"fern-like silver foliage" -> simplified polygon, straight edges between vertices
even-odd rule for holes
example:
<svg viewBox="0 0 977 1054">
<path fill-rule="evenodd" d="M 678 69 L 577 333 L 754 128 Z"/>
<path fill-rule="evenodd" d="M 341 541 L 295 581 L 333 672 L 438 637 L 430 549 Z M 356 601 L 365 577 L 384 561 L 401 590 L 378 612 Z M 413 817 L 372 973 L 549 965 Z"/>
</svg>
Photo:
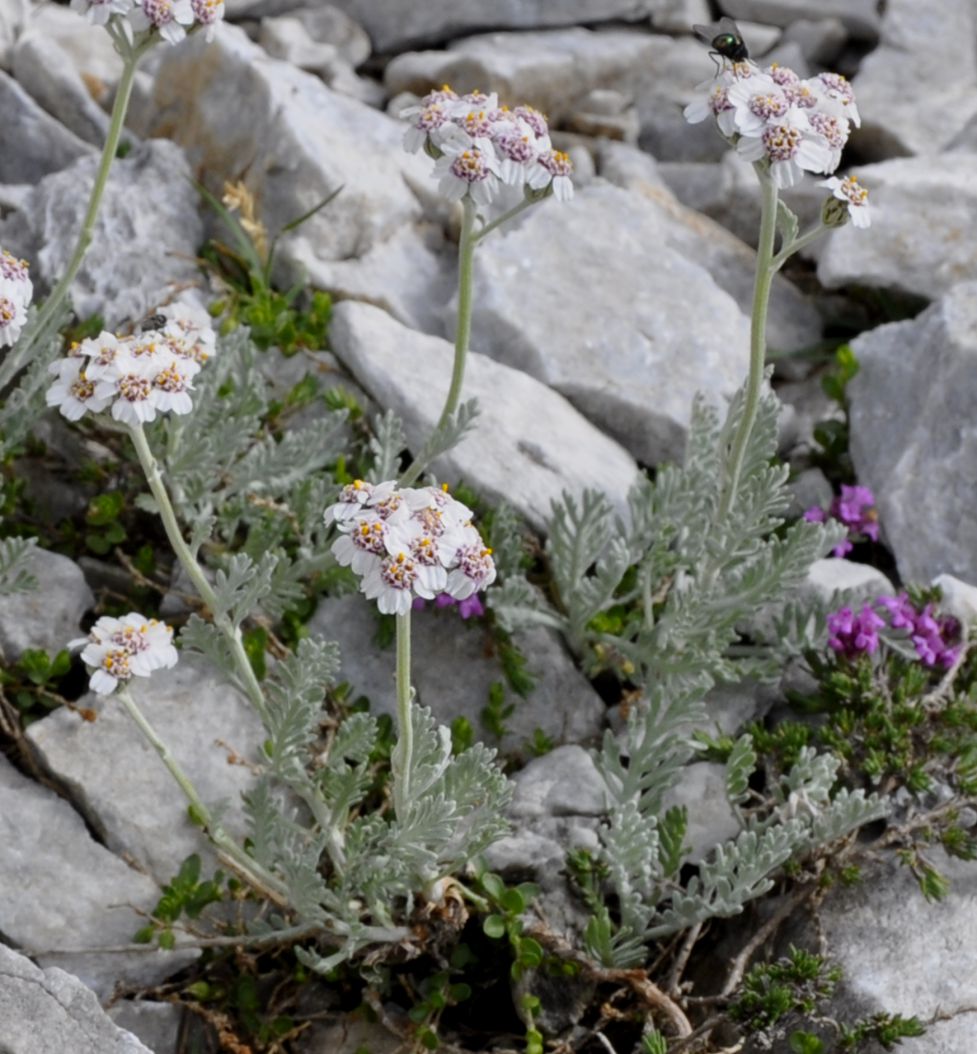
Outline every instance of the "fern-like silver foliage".
<svg viewBox="0 0 977 1054">
<path fill-rule="evenodd" d="M 824 609 L 800 606 L 795 599 L 811 565 L 838 541 L 838 528 L 802 521 L 786 527 L 788 469 L 775 461 L 779 404 L 770 390 L 764 394 L 746 452 L 740 482 L 727 514 L 720 517 L 728 451 L 743 415 L 743 390 L 733 400 L 724 421 L 701 399 L 694 404 L 684 466 L 661 468 L 654 481 L 639 481 L 629 496 L 629 520 L 615 519 L 607 499 L 593 491 L 555 503 L 546 548 L 554 589 L 553 604 L 524 580 L 511 576 L 493 599 L 493 607 L 507 629 L 535 623 L 558 627 L 588 667 L 610 667 L 644 688 L 644 701 L 631 707 L 624 733 L 607 733 L 595 760 L 607 786 L 610 808 L 601 832 L 601 856 L 615 908 L 595 912 L 586 936 L 589 953 L 611 966 L 636 966 L 646 960 L 648 944 L 713 917 L 731 915 L 771 888 L 774 873 L 790 858 L 831 842 L 886 811 L 878 798 L 832 790 L 838 765 L 834 757 L 805 752 L 762 809 L 747 810 L 756 756 L 749 735 L 736 741 L 727 765 L 726 793 L 743 829 L 736 837 L 716 847 L 683 886 L 676 879 L 684 859 L 685 814 L 664 810 L 665 797 L 694 755 L 691 733 L 709 722 L 704 698 L 714 684 L 776 673 L 786 655 L 795 654 L 823 632 Z M 771 625 L 791 624 L 787 648 L 767 648 L 742 636 L 762 609 Z"/>
</svg>

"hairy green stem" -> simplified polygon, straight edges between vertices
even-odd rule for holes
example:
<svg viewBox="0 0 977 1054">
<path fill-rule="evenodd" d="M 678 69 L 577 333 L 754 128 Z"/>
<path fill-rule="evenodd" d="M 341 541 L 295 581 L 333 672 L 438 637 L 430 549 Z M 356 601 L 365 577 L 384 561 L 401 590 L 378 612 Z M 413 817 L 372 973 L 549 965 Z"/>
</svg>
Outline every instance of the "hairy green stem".
<svg viewBox="0 0 977 1054">
<path fill-rule="evenodd" d="M 453 368 L 449 391 L 435 430 L 441 430 L 457 409 L 461 395 L 471 330 L 472 296 L 474 251 L 476 243 L 474 235 L 475 205 L 467 196 L 463 203 L 463 214 L 459 245 L 458 308 Z"/>
<path fill-rule="evenodd" d="M 531 197 L 526 197 L 517 205 L 481 228 L 473 235 L 473 242 L 478 243 L 489 234 L 499 227 L 525 210 L 538 202 L 539 198 Z"/>
<path fill-rule="evenodd" d="M 776 232 L 778 190 L 769 173 L 759 166 L 755 166 L 761 184 L 762 194 L 761 224 L 757 252 L 756 270 L 751 317 L 751 331 L 749 372 L 741 418 L 731 445 L 725 483 L 720 502 L 718 517 L 721 521 L 728 515 L 735 501 L 748 443 L 757 415 L 764 372 L 766 349 L 766 324 L 771 286 L 774 275 L 773 260 Z"/>
<path fill-rule="evenodd" d="M 123 129 L 137 67 L 142 57 L 157 40 L 154 34 L 135 45 L 130 45 L 122 33 L 115 33 L 113 38 L 123 59 L 123 68 L 116 94 L 107 135 L 86 211 L 74 250 L 64 273 L 43 304 L 28 338 L 17 349 L 17 363 L 10 355 L 0 371 L 0 389 L 6 385 L 23 362 L 26 362 L 30 351 L 50 337 L 52 327 L 57 321 L 63 304 L 83 261 L 92 239 L 95 223 L 107 183 L 111 166 L 117 152 Z"/>
<path fill-rule="evenodd" d="M 413 728 L 411 708 L 412 700 L 411 677 L 411 614 L 409 608 L 406 613 L 396 615 L 396 708 L 398 739 L 394 754 L 393 775 L 393 793 L 395 812 L 399 820 L 405 817 L 410 798 L 410 777 L 413 755 Z"/>
<path fill-rule="evenodd" d="M 217 596 L 184 539 L 157 463 L 141 426 L 129 426 L 129 432 L 152 494 L 156 502 L 164 529 L 175 554 L 206 605 L 212 613 L 215 623 L 228 641 L 237 672 L 251 702 L 267 727 L 268 723 L 268 711 L 263 692 L 246 653 L 239 629 L 221 609 Z"/>
<path fill-rule="evenodd" d="M 145 738 L 152 746 L 190 803 L 194 817 L 203 825 L 209 837 L 228 864 L 258 890 L 275 902 L 282 904 L 287 903 L 287 887 L 279 879 L 262 867 L 239 846 L 216 820 L 200 797 L 193 783 L 135 702 L 125 685 L 120 685 L 116 695 Z"/>
<path fill-rule="evenodd" d="M 773 272 L 779 271 L 790 257 L 816 240 L 823 234 L 826 228 L 823 223 L 819 223 L 782 248 L 773 258 L 771 262 L 771 268 Z"/>
</svg>

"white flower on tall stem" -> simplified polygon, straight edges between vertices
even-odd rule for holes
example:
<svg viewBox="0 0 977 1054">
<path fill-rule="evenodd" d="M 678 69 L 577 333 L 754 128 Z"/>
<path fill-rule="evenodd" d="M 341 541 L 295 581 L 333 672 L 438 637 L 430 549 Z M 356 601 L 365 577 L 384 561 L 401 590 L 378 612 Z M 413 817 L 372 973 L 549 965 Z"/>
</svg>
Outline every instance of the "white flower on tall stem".
<svg viewBox="0 0 977 1054">
<path fill-rule="evenodd" d="M 94 670 L 90 683 L 91 689 L 101 695 L 111 694 L 119 684 L 127 682 L 134 676 L 147 677 L 156 669 L 172 667 L 178 662 L 178 653 L 172 643 L 172 629 L 165 624 L 133 612 L 120 619 L 104 616 L 97 621 L 87 637 L 70 642 L 69 648 L 84 647 L 80 658 Z"/>
<path fill-rule="evenodd" d="M 858 128 L 861 123 L 851 84 L 842 74 L 824 72 L 811 79 L 808 83 L 817 98 L 819 107 L 826 112 L 851 121 Z"/>
<path fill-rule="evenodd" d="M 112 401 L 113 394 L 96 395 L 96 383 L 88 374 L 86 361 L 83 357 L 73 356 L 53 362 L 48 369 L 57 374 L 57 381 L 46 391 L 46 402 L 49 407 L 58 407 L 63 416 L 72 421 L 77 421 L 87 412 L 99 413 L 105 410 Z"/>
<path fill-rule="evenodd" d="M 191 0 L 192 12 L 198 22 L 205 27 L 205 39 L 209 41 L 213 39 L 217 23 L 224 19 L 225 13 L 224 0 Z"/>
<path fill-rule="evenodd" d="M 804 171 L 823 173 L 829 171 L 831 160 L 831 152 L 824 137 L 813 131 L 805 115 L 798 111 L 789 113 L 786 119 L 779 123 L 768 124 L 758 137 L 743 136 L 737 144 L 737 152 L 746 160 L 754 162 L 766 159 L 770 164 L 770 175 L 777 187 L 783 189 L 793 186 L 801 180 Z"/>
<path fill-rule="evenodd" d="M 552 149 L 548 136 L 541 139 L 537 138 L 535 133 L 528 123 L 520 119 L 514 119 L 499 125 L 499 129 L 493 136 L 493 142 L 501 159 L 500 178 L 504 183 L 514 186 L 521 186 L 526 183 L 530 173 L 537 164 L 537 160 L 541 154 Z"/>
<path fill-rule="evenodd" d="M 161 38 L 172 44 L 178 43 L 186 37 L 186 27 L 194 24 L 194 11 L 190 0 L 140 0 L 140 2 L 128 12 L 129 21 L 133 29 L 138 32 L 153 28 L 157 30 Z"/>
<path fill-rule="evenodd" d="M 733 124 L 740 135 L 759 138 L 770 123 L 779 123 L 787 117 L 791 103 L 785 91 L 767 74 L 759 74 L 748 79 L 735 82 L 727 90 L 726 99 L 733 108 Z"/>
<path fill-rule="evenodd" d="M 191 358 L 182 358 L 172 353 L 168 356 L 170 361 L 156 372 L 153 378 L 153 397 L 157 409 L 161 412 L 171 412 L 181 415 L 189 413 L 192 409 L 192 400 L 189 393 L 192 387 L 192 380 L 201 367 Z"/>
<path fill-rule="evenodd" d="M 88 21 L 95 25 L 106 25 L 113 15 L 126 15 L 132 8 L 135 0 L 71 0 L 70 8 L 74 11 L 85 16 Z"/>
<path fill-rule="evenodd" d="M 338 501 L 324 511 L 326 523 L 335 522 L 341 533 L 331 548 L 339 563 L 361 576 L 361 587 L 366 597 L 376 600 L 382 613 L 406 615 L 415 599 L 431 599 L 443 593 L 462 600 L 495 581 L 495 570 L 490 551 L 471 522 L 471 509 L 437 488 L 397 488 L 395 481 L 372 485 L 357 481 L 345 487 Z"/>
<path fill-rule="evenodd" d="M 541 190 L 551 187 L 554 196 L 561 202 L 567 202 L 573 198 L 573 184 L 571 178 L 573 163 L 565 152 L 550 149 L 539 155 L 535 168 L 527 175 L 527 183 L 533 190 Z"/>
<path fill-rule="evenodd" d="M 32 299 L 33 289 L 27 262 L 17 258 L 5 250 L 0 250 L 0 347 L 11 345 L 16 342 L 27 319 L 27 310 Z"/>
<path fill-rule="evenodd" d="M 488 205 L 492 200 L 499 186 L 499 175 L 500 165 L 490 141 L 483 140 L 480 146 L 471 141 L 467 143 L 459 138 L 445 143 L 442 147 L 444 154 L 435 164 L 435 174 L 439 181 L 439 191 L 450 200 L 460 200 L 468 194 L 476 204 Z"/>
<path fill-rule="evenodd" d="M 869 228 L 871 221 L 867 188 L 860 184 L 856 176 L 850 175 L 842 178 L 832 177 L 817 184 L 831 190 L 833 197 L 847 204 L 847 211 L 853 225 L 859 228 Z"/>
<path fill-rule="evenodd" d="M 832 115 L 818 109 L 808 114 L 808 120 L 812 129 L 823 137 L 828 147 L 830 156 L 828 166 L 824 171 L 829 174 L 836 170 L 840 162 L 842 153 L 850 134 L 850 124 L 845 118 Z"/>
<path fill-rule="evenodd" d="M 698 124 L 712 116 L 717 122 L 720 131 L 727 139 L 735 133 L 735 109 L 728 97 L 730 85 L 715 78 L 697 86 L 697 90 L 709 88 L 708 94 L 703 98 L 697 98 L 683 109 L 683 114 L 687 123 Z"/>
</svg>

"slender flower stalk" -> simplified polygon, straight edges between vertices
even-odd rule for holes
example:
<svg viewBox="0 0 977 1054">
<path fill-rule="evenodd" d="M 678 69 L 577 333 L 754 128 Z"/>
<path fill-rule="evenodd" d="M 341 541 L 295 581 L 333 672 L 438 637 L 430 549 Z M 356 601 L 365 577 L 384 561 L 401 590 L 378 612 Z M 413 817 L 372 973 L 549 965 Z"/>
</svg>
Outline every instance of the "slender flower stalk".
<svg viewBox="0 0 977 1054">
<path fill-rule="evenodd" d="M 189 777 L 133 699 L 126 685 L 121 684 L 114 695 L 122 704 L 145 738 L 152 746 L 190 803 L 193 815 L 203 826 L 218 850 L 222 860 L 272 901 L 282 906 L 288 906 L 287 886 L 259 864 L 239 845 L 228 834 L 206 806 Z"/>
<path fill-rule="evenodd" d="M 140 424 L 132 424 L 128 429 L 152 494 L 156 501 L 163 526 L 175 554 L 203 600 L 212 613 L 216 624 L 228 641 L 238 674 L 250 700 L 267 726 L 268 720 L 268 708 L 262 690 L 246 653 L 239 630 L 221 610 L 216 594 L 183 537 L 170 499 L 156 461 Z"/>
<path fill-rule="evenodd" d="M 458 310 L 452 375 L 448 393 L 436 429 L 441 430 L 457 409 L 461 394 L 471 331 L 474 251 L 478 238 L 474 229 L 476 213 L 475 203 L 469 198 L 463 200 L 463 212 L 459 248 Z"/>
<path fill-rule="evenodd" d="M 735 501 L 748 443 L 757 415 L 764 372 L 766 349 L 766 325 L 771 285 L 775 273 L 774 256 L 778 195 L 778 186 L 760 162 L 755 167 L 762 189 L 761 220 L 751 318 L 750 364 L 742 415 L 731 446 L 725 484 L 720 503 L 719 519 L 726 517 Z"/>
<path fill-rule="evenodd" d="M 51 335 L 59 320 L 62 307 L 90 245 L 97 216 L 107 184 L 111 166 L 119 146 L 137 68 L 142 57 L 156 42 L 156 38 L 151 36 L 135 44 L 129 42 L 122 31 L 110 22 L 107 28 L 123 60 L 123 68 L 116 94 L 107 135 L 86 211 L 74 250 L 65 271 L 43 304 L 29 333 L 16 349 L 16 355 L 10 355 L 0 368 L 0 390 L 4 387 L 27 360 L 32 349 L 43 344 Z"/>
<path fill-rule="evenodd" d="M 410 776 L 413 758 L 413 728 L 411 711 L 413 692 L 411 685 L 411 612 L 409 607 L 406 612 L 396 616 L 396 708 L 398 731 L 398 738 L 392 765 L 394 807 L 398 819 L 404 820 L 410 801 Z"/>
</svg>

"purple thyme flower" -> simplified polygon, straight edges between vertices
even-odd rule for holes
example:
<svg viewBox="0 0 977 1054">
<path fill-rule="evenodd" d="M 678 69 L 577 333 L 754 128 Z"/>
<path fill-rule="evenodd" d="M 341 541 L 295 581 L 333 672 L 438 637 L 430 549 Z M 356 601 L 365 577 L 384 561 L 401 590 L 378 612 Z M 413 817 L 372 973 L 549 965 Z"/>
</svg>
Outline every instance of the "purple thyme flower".
<svg viewBox="0 0 977 1054">
<path fill-rule="evenodd" d="M 485 608 L 478 594 L 474 593 L 469 596 L 459 600 L 447 593 L 441 592 L 434 599 L 435 607 L 439 609 L 451 607 L 456 607 L 459 615 L 463 620 L 482 617 L 485 613 Z M 413 602 L 412 606 L 414 610 L 422 610 L 426 604 L 424 598 L 416 598 Z"/>
<path fill-rule="evenodd" d="M 877 631 L 885 626 L 885 621 L 876 613 L 871 605 L 865 604 L 857 615 L 848 607 L 844 608 L 828 617 L 829 643 L 833 650 L 847 658 L 855 658 L 863 654 L 873 654 L 878 648 L 879 640 Z"/>
<path fill-rule="evenodd" d="M 845 557 L 853 548 L 853 543 L 865 539 L 878 541 L 879 535 L 878 516 L 872 491 L 866 487 L 855 485 L 842 485 L 841 495 L 835 498 L 828 510 L 815 507 L 808 509 L 803 516 L 805 521 L 825 523 L 830 518 L 838 520 L 848 529 L 848 537 L 835 546 L 832 552 L 835 557 Z"/>
</svg>

